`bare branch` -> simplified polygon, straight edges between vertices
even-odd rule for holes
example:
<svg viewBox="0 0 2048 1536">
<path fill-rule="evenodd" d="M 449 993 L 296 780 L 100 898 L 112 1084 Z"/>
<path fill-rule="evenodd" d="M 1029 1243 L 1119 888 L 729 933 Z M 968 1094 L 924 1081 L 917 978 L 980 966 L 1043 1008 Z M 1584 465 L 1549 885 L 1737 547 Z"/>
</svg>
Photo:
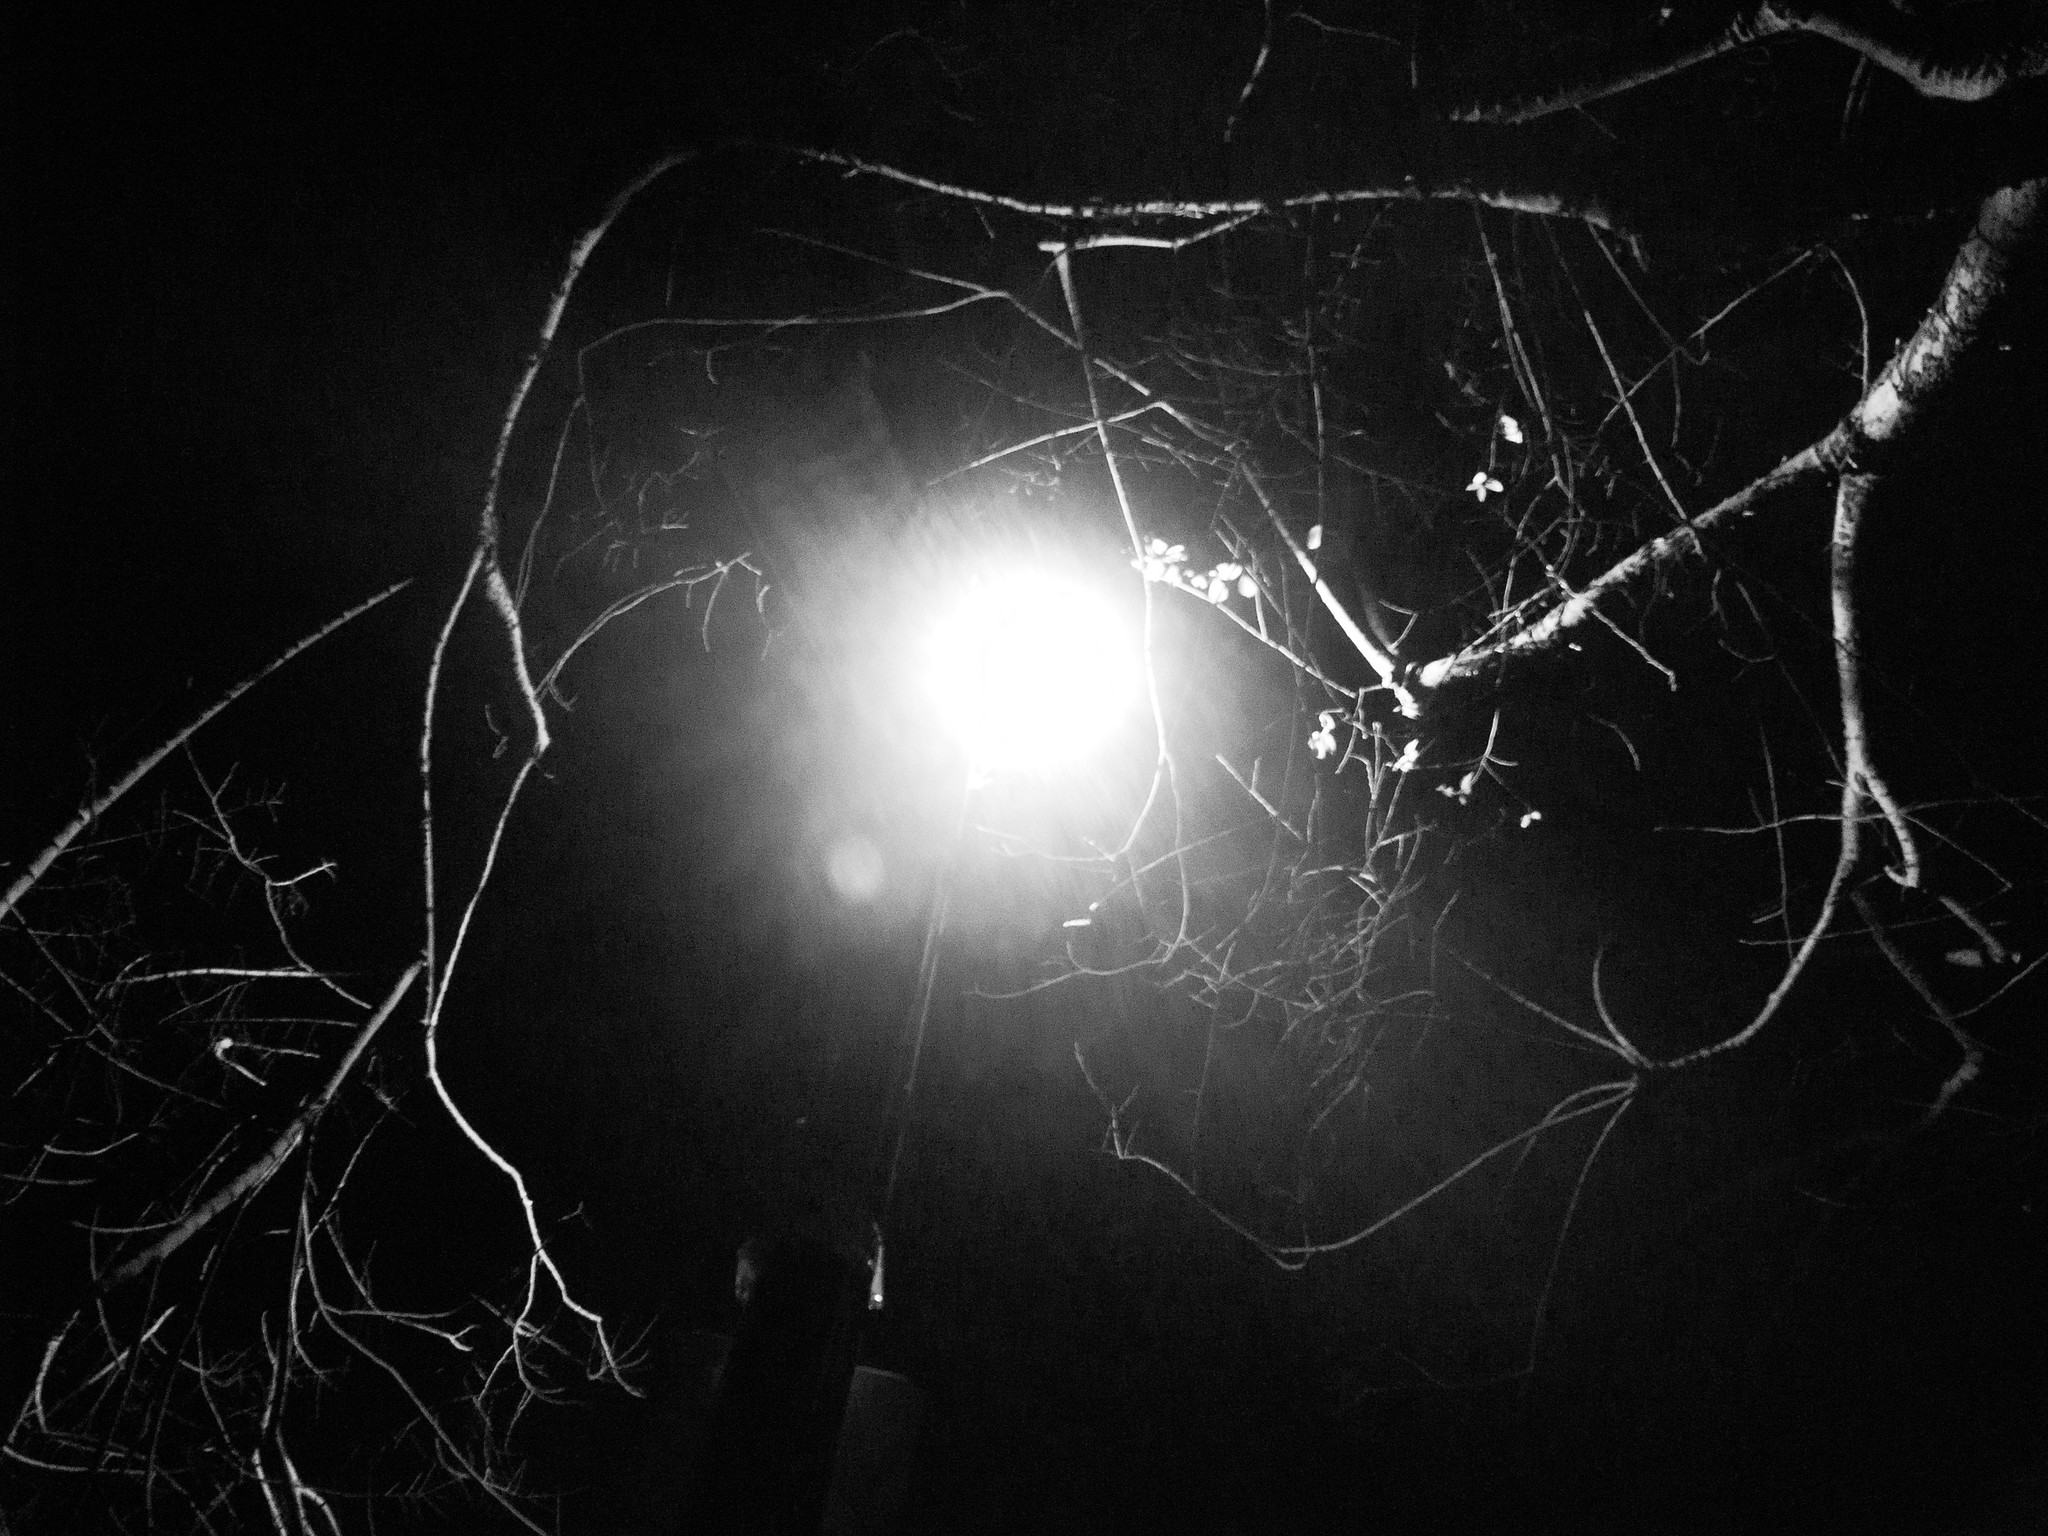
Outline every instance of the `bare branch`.
<svg viewBox="0 0 2048 1536">
<path fill-rule="evenodd" d="M 1371 1222 L 1339 1239 L 1290 1245 L 1274 1245 L 1276 1253 L 1290 1259 L 1303 1260 L 1345 1250 L 1377 1234 L 1440 1195 L 1501 1154 L 1527 1144 L 1561 1126 L 1584 1117 L 1625 1106 L 1640 1085 L 1640 1079 L 1633 1077 L 1590 1085 L 1556 1102 L 1537 1123 L 1491 1145 L 1421 1192 Z"/>
<path fill-rule="evenodd" d="M 1769 1024 L 1795 987 L 1818 948 L 1832 930 L 1839 904 L 1861 859 L 1861 819 L 1865 802 L 1864 781 L 1854 773 L 1844 772 L 1839 806 L 1837 857 L 1817 913 L 1766 999 L 1748 1023 L 1725 1038 L 1655 1065 L 1676 1070 L 1747 1045 Z M 1844 654 L 1837 636 L 1837 656 Z"/>
<path fill-rule="evenodd" d="M 1980 1075 L 1984 1057 L 1983 1045 L 1960 1024 L 1958 1015 L 1943 1002 L 1919 967 L 1896 945 L 1870 899 L 1859 890 L 1851 898 L 1880 952 L 1954 1040 L 1963 1058 L 1945 1082 L 1923 1116 L 1923 1126 L 1937 1120 L 1957 1095 Z"/>
<path fill-rule="evenodd" d="M 1959 102 L 1983 102 L 2018 82 L 2048 75 L 2048 11 L 2029 0 L 2008 0 L 1944 7 L 1938 19 L 1901 5 L 1875 0 L 1838 0 L 1830 5 L 1776 2 L 1758 8 L 1758 21 L 1779 20 L 1786 29 L 1803 31 L 1837 42 L 1899 78 L 1923 96 Z"/>
<path fill-rule="evenodd" d="M 1095 434 L 1105 457 L 1133 561 L 1143 562 L 1144 543 L 1109 429 L 1093 365 L 1072 268 L 1071 252 L 1061 248 L 1054 257 L 1080 356 Z M 1162 792 L 1174 798 L 1176 821 L 1178 817 L 1176 774 L 1159 687 L 1155 650 L 1156 612 L 1152 583 L 1141 579 L 1142 607 L 1141 649 L 1148 702 L 1154 731 L 1155 765 L 1150 790 L 1117 856 L 1133 847 Z M 1182 917 L 1179 932 L 1185 936 L 1188 914 L 1187 872 L 1181 868 Z M 1181 843 L 1176 825 L 1175 846 Z"/>
<path fill-rule="evenodd" d="M 349 609 L 285 650 L 251 675 L 232 687 L 196 718 L 136 764 L 130 771 L 77 815 L 29 865 L 0 898 L 0 917 L 9 913 L 71 843 L 173 751 L 181 747 L 240 696 L 316 643 L 411 584 L 409 580 L 398 582 Z"/>
<path fill-rule="evenodd" d="M 1999 317 L 2020 261 L 2041 238 L 2048 179 L 2034 179 L 1995 191 L 1982 201 L 1974 228 L 1958 250 L 1935 301 L 1914 332 L 1851 411 L 1816 448 L 1826 464 L 1835 469 L 1882 469 L 1881 455 L 1907 449 L 1924 416 L 1951 383 L 1963 358 Z"/>
<path fill-rule="evenodd" d="M 327 1082 L 275 1139 L 268 1149 L 227 1185 L 185 1217 L 168 1234 L 102 1277 L 99 1287 L 103 1293 L 123 1284 L 166 1259 L 234 1203 L 262 1188 L 305 1137 L 422 970 L 422 962 L 415 961 L 401 975 L 376 1012 L 362 1027 Z"/>
<path fill-rule="evenodd" d="M 1879 469 L 1890 455 L 1908 452 L 1919 442 L 1918 425 L 1951 383 L 1962 358 L 2000 316 L 2018 261 L 2038 236 L 2046 180 L 2034 180 L 1997 191 L 1985 199 L 1972 232 L 1963 242 L 1932 307 L 1869 389 L 1829 433 L 1677 529 L 1643 545 L 1576 590 L 1570 597 L 1503 639 L 1488 641 L 1427 663 L 1415 673 L 1420 687 L 1435 688 L 1492 674 L 1507 664 L 1556 649 L 1606 601 L 1625 594 L 1703 548 L 1702 533 L 1754 514 L 1782 492 L 1843 471 Z"/>
<path fill-rule="evenodd" d="M 1562 647 L 1575 627 L 1590 618 L 1603 601 L 1621 595 L 1703 547 L 1699 534 L 1761 510 L 1763 504 L 1792 486 L 1817 482 L 1826 472 L 1816 447 L 1808 447 L 1789 457 L 1765 475 L 1692 518 L 1688 525 L 1671 531 L 1642 546 L 1575 591 L 1566 600 L 1505 638 L 1430 661 L 1415 673 L 1418 685 L 1430 689 L 1494 674 L 1505 665 Z"/>
<path fill-rule="evenodd" d="M 1230 113 L 1224 130 L 1223 139 L 1226 144 L 1232 142 L 1238 122 L 1256 87 L 1269 58 L 1272 46 L 1274 14 L 1272 0 L 1263 0 L 1263 29 L 1260 45 L 1248 76 Z"/>
<path fill-rule="evenodd" d="M 1500 103 L 1466 108 L 1452 114 L 1462 121 L 1520 123 L 1578 108 L 1675 75 L 1777 35 L 1810 34 L 1838 43 L 1905 82 L 1922 96 L 1961 102 L 1983 102 L 2018 82 L 2048 74 L 2048 12 L 2027 0 L 1943 7 L 1938 21 L 1884 0 L 1841 0 L 1818 4 L 1792 0 L 1765 0 L 1761 3 L 1728 7 L 1718 29 L 1700 36 L 1669 29 L 1642 41 L 1576 79 Z"/>
<path fill-rule="evenodd" d="M 1831 599 L 1844 744 L 1844 781 L 1878 806 L 1892 830 L 1899 848 L 1900 866 L 1890 873 L 1900 885 L 1910 888 L 1920 885 L 1921 859 L 1913 829 L 1873 761 L 1862 689 L 1862 644 L 1855 589 L 1857 538 L 1873 477 L 1846 473 L 1839 481 L 1831 553 Z"/>
<path fill-rule="evenodd" d="M 870 175 L 954 199 L 1035 218 L 1096 224 L 1165 221 L 1212 221 L 1237 216 L 1257 216 L 1366 203 L 1440 200 L 1473 203 L 1506 211 L 1573 219 L 1624 236 L 1627 232 L 1604 203 L 1593 197 L 1575 197 L 1549 188 L 1490 185 L 1475 177 L 1449 177 L 1426 181 L 1411 176 L 1366 185 L 1319 188 L 1266 197 L 1160 199 L 1047 202 L 1028 200 L 939 180 L 838 151 L 802 149 L 795 152 L 802 158 L 843 167 L 850 173 Z"/>
<path fill-rule="evenodd" d="M 1381 686 L 1394 694 L 1401 714 L 1412 718 L 1420 713 L 1418 704 L 1401 679 L 1393 659 L 1368 636 L 1318 572 L 1316 564 L 1283 521 L 1257 475 L 1247 468 L 1243 474 L 1272 526 L 1312 586 L 1317 597 L 1358 653 L 1380 678 Z"/>
<path fill-rule="evenodd" d="M 496 819 L 483 863 L 444 962 L 441 983 L 431 991 L 425 1028 L 427 1076 L 439 1102 L 463 1137 L 508 1179 L 518 1201 L 530 1246 L 525 1300 L 512 1332 L 508 1351 L 523 1370 L 521 1351 L 531 1328 L 528 1320 L 538 1299 L 537 1275 L 544 1270 L 565 1307 L 592 1327 L 600 1354 L 602 1372 L 623 1384 L 623 1372 L 607 1334 L 603 1317 L 577 1300 L 544 1240 L 532 1197 L 523 1172 L 480 1132 L 458 1105 L 441 1072 L 438 1045 L 440 1019 L 446 1003 L 448 984 L 484 890 L 488 886 L 506 826 L 537 758 L 529 757 L 522 763 Z"/>
</svg>

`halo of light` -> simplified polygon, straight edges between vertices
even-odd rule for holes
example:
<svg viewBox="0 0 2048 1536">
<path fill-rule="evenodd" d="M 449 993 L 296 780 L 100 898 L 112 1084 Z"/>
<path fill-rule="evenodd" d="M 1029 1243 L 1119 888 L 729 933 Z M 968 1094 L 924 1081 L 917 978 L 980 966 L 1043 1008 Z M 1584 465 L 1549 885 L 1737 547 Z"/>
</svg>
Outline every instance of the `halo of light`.
<svg viewBox="0 0 2048 1536">
<path fill-rule="evenodd" d="M 835 839 L 827 850 L 826 865 L 827 878 L 833 889 L 842 899 L 853 902 L 871 902 L 881 889 L 886 872 L 883 856 L 872 840 L 858 833 L 847 833 Z"/>
<path fill-rule="evenodd" d="M 1069 764 L 1114 729 L 1130 709 L 1138 681 L 1137 644 L 1132 625 L 1101 590 L 1062 574 L 1039 571 L 976 582 L 964 588 L 935 625 L 928 642 L 925 682 L 949 733 L 967 753 L 975 772 L 1045 771 Z"/>
</svg>

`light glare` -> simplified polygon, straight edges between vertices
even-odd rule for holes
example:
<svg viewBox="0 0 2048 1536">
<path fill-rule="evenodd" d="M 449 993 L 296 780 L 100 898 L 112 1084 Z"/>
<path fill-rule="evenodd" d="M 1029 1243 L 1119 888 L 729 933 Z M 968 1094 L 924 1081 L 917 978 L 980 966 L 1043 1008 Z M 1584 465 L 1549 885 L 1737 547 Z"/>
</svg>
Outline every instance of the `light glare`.
<svg viewBox="0 0 2048 1536">
<path fill-rule="evenodd" d="M 948 729 L 968 753 L 975 772 L 986 773 L 1004 769 L 1043 770 L 1069 763 L 1115 727 L 1129 706 L 1138 676 L 1131 628 L 1102 594 L 1072 580 L 1054 575 L 1019 576 L 967 587 L 932 636 L 928 677 Z"/>
</svg>

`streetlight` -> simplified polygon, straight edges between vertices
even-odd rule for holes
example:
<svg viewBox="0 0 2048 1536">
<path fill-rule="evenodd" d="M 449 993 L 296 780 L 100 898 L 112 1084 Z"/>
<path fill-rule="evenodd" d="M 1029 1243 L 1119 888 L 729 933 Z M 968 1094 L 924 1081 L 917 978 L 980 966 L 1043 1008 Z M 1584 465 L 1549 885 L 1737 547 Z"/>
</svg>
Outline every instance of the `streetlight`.
<svg viewBox="0 0 2048 1536">
<path fill-rule="evenodd" d="M 881 1131 L 867 1302 L 870 1312 L 882 1305 L 884 1239 L 900 1171 L 966 813 L 976 790 L 1002 776 L 1029 776 L 1054 783 L 1127 719 L 1141 677 L 1137 631 L 1108 592 L 1073 569 L 1016 567 L 957 582 L 921 637 L 897 655 L 904 673 L 893 679 L 911 718 L 960 757 L 961 779 L 958 809 L 934 881 L 913 1001 L 898 1054 L 907 1058 L 900 1091 L 891 1095 Z M 858 1275 L 843 1256 L 780 1261 L 790 1272 L 776 1277 L 770 1246 L 749 1244 L 741 1253 L 735 1287 L 747 1311 L 720 1386 L 701 1466 L 694 1514 L 702 1527 L 720 1530 L 813 1530 L 836 1509 L 886 1505 L 877 1488 L 906 1475 L 917 1393 L 904 1378 L 854 1365 L 859 1328 Z M 880 858 L 871 845 L 847 841 L 827 857 L 832 886 L 849 899 L 870 899 L 883 880 Z"/>
<path fill-rule="evenodd" d="M 1005 774 L 1053 777 L 1074 766 L 1127 719 L 1141 677 L 1137 630 L 1102 585 L 1067 569 L 1020 568 L 963 583 L 939 613 L 922 643 L 918 682 L 946 737 L 963 754 L 965 766 L 959 810 L 935 881 L 912 1008 L 905 1027 L 908 1061 L 901 1090 L 892 1107 L 888 1155 L 875 1212 L 869 1307 L 882 1305 L 884 1237 L 896 1189 L 935 985 L 957 851 L 974 790 Z"/>
<path fill-rule="evenodd" d="M 926 639 L 923 682 L 947 732 L 968 757 L 970 789 L 1001 771 L 1044 772 L 1071 765 L 1121 722 L 1135 692 L 1138 670 L 1132 629 L 1105 592 L 1069 573 L 1029 569 L 966 584 L 942 613 Z"/>
</svg>

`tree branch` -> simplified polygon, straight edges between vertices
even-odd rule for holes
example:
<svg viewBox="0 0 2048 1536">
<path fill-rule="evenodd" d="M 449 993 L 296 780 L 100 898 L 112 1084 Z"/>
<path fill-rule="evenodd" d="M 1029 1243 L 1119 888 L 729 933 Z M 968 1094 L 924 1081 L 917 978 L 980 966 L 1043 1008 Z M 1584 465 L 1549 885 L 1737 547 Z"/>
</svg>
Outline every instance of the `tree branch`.
<svg viewBox="0 0 2048 1536">
<path fill-rule="evenodd" d="M 1943 1002 L 1919 967 L 1895 943 L 1871 901 L 1859 890 L 1851 898 L 1880 952 L 1954 1040 L 1963 1056 L 1924 1114 L 1921 1124 L 1926 1125 L 1940 1118 L 1953 1098 L 1981 1074 L 1984 1052 L 1981 1043 L 1961 1025 L 1954 1011 Z"/>
<path fill-rule="evenodd" d="M 1815 446 L 1829 467 L 1842 470 L 1883 468 L 1877 457 L 1905 447 L 1921 418 L 1951 383 L 1961 361 L 1999 315 L 2021 259 L 2041 238 L 2048 178 L 2037 178 L 1992 192 L 1980 206 L 1977 221 L 1956 255 L 1934 302 L 1909 340 L 1897 351 L 1877 380 L 1830 434 Z"/>
<path fill-rule="evenodd" d="M 374 1015 L 360 1029 L 354 1041 L 322 1089 L 280 1133 L 268 1149 L 231 1182 L 178 1223 L 169 1233 L 107 1274 L 99 1284 L 102 1294 L 123 1284 L 166 1259 L 237 1201 L 261 1188 L 304 1139 L 381 1028 L 395 1010 L 422 969 L 422 962 L 415 961 L 399 978 Z"/>
<path fill-rule="evenodd" d="M 1700 534 L 1759 510 L 1763 503 L 1793 486 L 1816 481 L 1826 472 L 1816 445 L 1802 449 L 1762 476 L 1707 510 L 1694 515 L 1689 523 L 1646 543 L 1572 593 L 1566 600 L 1504 639 L 1467 648 L 1423 665 L 1416 674 L 1416 682 L 1426 690 L 1493 675 L 1510 664 L 1560 648 L 1578 625 L 1593 617 L 1601 602 L 1632 590 L 1649 578 L 1704 547 Z"/>
<path fill-rule="evenodd" d="M 1831 602 L 1843 731 L 1845 780 L 1875 804 L 1890 826 L 1899 849 L 1900 865 L 1890 873 L 1899 884 L 1912 889 L 1920 884 L 1921 858 L 1911 825 L 1874 763 L 1862 690 L 1863 653 L 1855 590 L 1856 543 L 1874 477 L 1847 473 L 1838 481 L 1835 519 L 1831 544 Z"/>
<path fill-rule="evenodd" d="M 838 151 L 798 149 L 797 156 L 819 163 L 841 166 L 851 174 L 874 176 L 943 196 L 1030 217 L 1095 225 L 1214 221 L 1360 203 L 1443 200 L 1473 203 L 1507 211 L 1578 220 L 1627 238 L 1634 238 L 1600 197 L 1572 195 L 1548 185 L 1521 185 L 1468 175 L 1392 176 L 1351 186 L 1313 187 L 1294 193 L 1260 197 L 1143 199 L 1059 202 L 1029 200 L 938 180 Z"/>
<path fill-rule="evenodd" d="M 1493 675 L 1512 662 L 1555 650 L 1606 601 L 1630 591 L 1704 547 L 1700 534 L 1754 513 L 1782 491 L 1836 474 L 1873 472 L 1915 448 L 1923 419 L 1951 386 L 1962 359 L 2001 316 L 2020 259 L 2039 238 L 2048 180 L 2038 179 L 2001 189 L 1986 198 L 1929 311 L 1873 384 L 1829 433 L 1679 528 L 1641 546 L 1530 623 L 1503 638 L 1478 644 L 1425 664 L 1415 674 L 1420 687 L 1433 688 Z"/>
<path fill-rule="evenodd" d="M 185 727 L 136 764 L 123 778 L 77 814 L 0 897 L 0 918 L 12 910 L 70 844 L 156 766 L 247 691 L 307 649 L 410 584 L 409 579 L 390 586 L 321 626 L 235 685 Z"/>
<path fill-rule="evenodd" d="M 1467 107 L 1452 114 L 1455 120 L 1518 124 L 1573 109 L 1667 78 L 1776 35 L 1809 34 L 1849 48 L 1924 96 L 1960 102 L 1982 102 L 2020 81 L 2048 75 L 2048 10 L 2027 0 L 1948 7 L 1937 21 L 1914 15 L 1884 0 L 1835 0 L 1825 5 L 1766 0 L 1759 4 L 1730 8 L 1718 29 L 1706 35 L 1664 33 L 1633 44 L 1594 69 L 1562 83 L 1503 102 Z"/>
</svg>

